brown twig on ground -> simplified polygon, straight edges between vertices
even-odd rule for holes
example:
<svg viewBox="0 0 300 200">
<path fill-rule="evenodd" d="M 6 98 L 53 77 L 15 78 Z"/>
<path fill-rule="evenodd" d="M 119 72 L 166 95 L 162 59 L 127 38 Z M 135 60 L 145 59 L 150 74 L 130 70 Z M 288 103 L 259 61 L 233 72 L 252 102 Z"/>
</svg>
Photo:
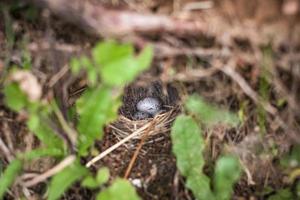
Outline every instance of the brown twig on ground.
<svg viewBox="0 0 300 200">
<path fill-rule="evenodd" d="M 1 150 L 4 154 L 6 158 L 9 162 L 13 160 L 14 158 L 10 151 L 2 139 L 0 137 L 0 148 Z"/>
<path fill-rule="evenodd" d="M 169 78 L 165 80 L 168 82 L 178 81 L 187 82 L 192 82 L 198 80 L 202 78 L 206 78 L 211 76 L 218 72 L 218 69 L 213 67 L 212 68 L 206 69 L 193 69 L 187 70 L 184 72 L 178 73 L 171 77 L 167 77 Z"/>
<path fill-rule="evenodd" d="M 39 42 L 35 42 L 29 43 L 27 48 L 31 51 L 33 52 L 48 51 L 52 48 L 58 51 L 67 52 L 65 53 L 70 53 L 79 52 L 81 48 L 82 47 L 78 46 L 69 44 L 62 43 L 64 44 L 59 43 L 55 43 L 51 46 L 49 42 L 45 41 L 41 41 Z"/>
<path fill-rule="evenodd" d="M 127 179 L 128 177 L 129 176 L 134 164 L 141 149 L 149 135 L 153 126 L 155 123 L 155 117 L 151 122 L 145 133 L 142 137 L 140 142 L 139 143 L 139 144 L 133 155 L 127 168 L 125 173 L 124 178 Z"/>
<path fill-rule="evenodd" d="M 261 104 L 266 111 L 272 115 L 277 115 L 277 109 L 274 107 L 269 103 L 262 100 L 257 94 L 249 85 L 243 77 L 232 68 L 231 63 L 230 64 L 224 65 L 220 67 L 220 65 L 217 65 L 220 70 L 230 77 L 242 88 L 246 95 L 250 97 L 255 103 L 260 104 Z"/>
<path fill-rule="evenodd" d="M 145 124 L 145 125 L 135 131 L 131 134 L 126 137 L 103 152 L 95 157 L 86 164 L 86 167 L 90 167 L 91 166 L 98 161 L 107 155 L 111 152 L 118 148 L 120 146 L 127 142 L 133 138 L 140 135 L 145 130 L 149 127 L 149 124 Z"/>
<path fill-rule="evenodd" d="M 280 117 L 277 109 L 268 102 L 264 101 L 249 85 L 243 77 L 233 69 L 234 64 L 232 60 L 228 62 L 230 64 L 220 65 L 220 63 L 216 63 L 216 67 L 230 77 L 238 84 L 248 97 L 249 97 L 257 104 L 262 106 L 265 111 L 266 111 L 275 118 L 275 120 L 283 130 L 290 133 L 289 135 L 290 139 L 299 143 L 300 141 L 297 132 L 287 125 L 286 124 L 284 120 Z"/>
<path fill-rule="evenodd" d="M 64 65 L 60 70 L 58 73 L 57 73 L 52 77 L 51 78 L 49 81 L 49 87 L 53 87 L 65 74 L 69 71 L 69 67 L 68 65 Z"/>
<path fill-rule="evenodd" d="M 57 165 L 52 168 L 44 173 L 37 176 L 28 181 L 27 181 L 22 184 L 26 187 L 31 187 L 41 182 L 46 180 L 48 178 L 60 172 L 61 171 L 66 167 L 70 165 L 75 161 L 76 157 L 74 155 L 70 155 L 62 161 Z"/>
<path fill-rule="evenodd" d="M 155 54 L 157 58 L 173 57 L 182 56 L 194 56 L 202 58 L 221 57 L 227 57 L 231 55 L 229 54 L 227 54 L 217 49 L 211 49 L 197 48 L 179 47 L 175 47 L 161 43 L 152 43 L 153 47 L 154 45 Z"/>
<path fill-rule="evenodd" d="M 67 0 L 31 0 L 31 2 L 48 9 L 55 14 L 61 17 L 65 20 L 79 26 L 81 28 L 86 32 L 95 35 L 105 37 L 117 37 L 135 33 L 150 33 L 170 32 L 179 35 L 198 35 L 208 29 L 208 24 L 200 20 L 196 21 L 179 20 L 162 15 L 145 14 L 141 14 L 129 11 L 124 11 L 107 9 L 100 4 L 93 4 L 89 1 L 73 0 L 71 3 Z"/>
</svg>

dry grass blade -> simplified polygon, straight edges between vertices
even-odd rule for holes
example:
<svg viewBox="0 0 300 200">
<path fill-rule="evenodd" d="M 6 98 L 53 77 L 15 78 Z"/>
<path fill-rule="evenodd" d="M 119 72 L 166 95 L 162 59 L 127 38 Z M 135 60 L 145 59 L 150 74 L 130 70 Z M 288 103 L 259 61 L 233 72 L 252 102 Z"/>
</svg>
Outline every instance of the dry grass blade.
<svg viewBox="0 0 300 200">
<path fill-rule="evenodd" d="M 24 182 L 23 186 L 24 185 L 26 187 L 31 187 L 41 182 L 46 180 L 48 178 L 58 173 L 68 166 L 72 164 L 75 161 L 76 157 L 77 156 L 71 155 L 66 158 L 57 165 L 52 168 L 44 173 L 37 176 L 28 181 Z"/>
<path fill-rule="evenodd" d="M 152 122 L 151 122 L 149 127 L 147 128 L 146 132 L 142 137 L 140 142 L 132 157 L 125 173 L 124 178 L 127 179 L 132 169 L 135 162 L 140 151 L 142 147 L 149 135 L 150 131 L 153 127 L 153 126 L 155 123 L 156 118 L 154 118 Z"/>
<path fill-rule="evenodd" d="M 0 148 L 1 150 L 5 155 L 8 161 L 12 161 L 13 159 L 13 157 L 9 149 L 5 144 L 3 140 L 0 138 Z"/>
<path fill-rule="evenodd" d="M 144 126 L 135 131 L 130 135 L 120 141 L 103 152 L 97 156 L 95 157 L 86 164 L 86 167 L 89 167 L 107 155 L 116 149 L 120 146 L 127 142 L 131 139 L 141 134 L 145 130 L 149 127 L 149 124 L 145 124 Z"/>
</svg>

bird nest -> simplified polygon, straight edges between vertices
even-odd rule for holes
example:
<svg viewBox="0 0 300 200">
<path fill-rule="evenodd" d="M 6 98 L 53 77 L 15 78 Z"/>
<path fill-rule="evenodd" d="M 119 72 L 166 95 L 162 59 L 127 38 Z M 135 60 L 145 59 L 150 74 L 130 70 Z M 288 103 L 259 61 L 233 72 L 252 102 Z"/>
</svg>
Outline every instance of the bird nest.
<svg viewBox="0 0 300 200">
<path fill-rule="evenodd" d="M 179 112 L 180 111 L 179 106 L 175 106 L 177 107 L 174 107 L 168 111 L 157 115 L 153 118 L 151 118 L 143 120 L 133 120 L 126 117 L 122 115 L 113 123 L 109 125 L 109 128 L 111 128 L 111 132 L 114 136 L 120 140 L 121 140 L 127 137 L 133 133 L 137 133 L 132 138 L 133 140 L 137 140 L 141 138 L 141 136 L 142 136 L 147 133 L 149 137 L 159 134 L 168 133 L 166 132 L 170 131 L 170 126 Z"/>
<path fill-rule="evenodd" d="M 180 112 L 179 98 L 177 90 L 168 84 L 164 88 L 161 83 L 157 82 L 147 85 L 142 85 L 136 84 L 128 86 L 125 90 L 123 98 L 123 105 L 119 111 L 119 118 L 108 126 L 108 132 L 115 136 L 119 141 L 95 157 L 85 165 L 89 167 L 122 145 L 129 149 L 136 149 L 136 145 L 140 140 L 139 144 L 156 142 L 159 138 L 163 140 L 170 130 L 172 123 Z M 148 97 L 155 98 L 160 102 L 161 108 L 160 112 L 154 116 L 142 120 L 138 120 L 134 118 L 136 112 L 138 112 L 137 107 L 137 103 L 141 100 Z"/>
<path fill-rule="evenodd" d="M 131 141 L 136 141 L 141 139 L 145 134 L 148 137 L 156 136 L 160 134 L 164 134 L 169 132 L 172 123 L 180 111 L 178 92 L 174 87 L 168 85 L 163 88 L 162 83 L 156 82 L 149 85 L 134 85 L 128 86 L 125 90 L 125 94 L 123 98 L 123 105 L 119 111 L 119 116 L 117 120 L 109 125 L 110 132 L 119 140 L 125 140 L 129 137 Z M 159 100 L 161 104 L 161 111 L 153 117 L 145 119 L 139 120 L 134 118 L 134 114 L 138 111 L 137 110 L 136 104 L 142 99 L 147 97 L 151 97 L 155 98 Z"/>
</svg>

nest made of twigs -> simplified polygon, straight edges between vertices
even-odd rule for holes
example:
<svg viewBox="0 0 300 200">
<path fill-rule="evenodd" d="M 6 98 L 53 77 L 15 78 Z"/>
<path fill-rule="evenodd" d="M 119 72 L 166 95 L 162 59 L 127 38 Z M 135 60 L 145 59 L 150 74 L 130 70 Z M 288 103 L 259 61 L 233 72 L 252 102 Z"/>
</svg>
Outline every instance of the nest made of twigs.
<svg viewBox="0 0 300 200">
<path fill-rule="evenodd" d="M 138 134 L 131 139 L 135 140 L 140 139 L 146 132 L 149 137 L 154 136 L 158 134 L 162 134 L 167 132 L 170 131 L 170 126 L 171 124 L 175 119 L 180 110 L 179 106 L 177 106 L 166 112 L 157 115 L 153 118 L 142 120 L 133 120 L 121 115 L 115 122 L 109 125 L 111 129 L 111 133 L 117 138 L 121 140 L 125 138 L 136 131 L 140 130 L 139 134 Z"/>
<path fill-rule="evenodd" d="M 166 91 L 164 94 L 161 83 L 155 82 L 143 87 L 135 85 L 128 86 L 125 90 L 125 95 L 123 98 L 123 105 L 120 110 L 118 119 L 114 122 L 109 125 L 110 131 L 119 141 L 133 134 L 134 134 L 130 140 L 135 141 L 140 140 L 143 135 L 147 134 L 147 137 L 151 137 L 169 132 L 172 123 L 180 111 L 180 107 L 178 104 L 179 100 L 177 91 L 174 87 L 166 86 Z M 136 105 L 138 101 L 148 96 L 158 98 L 162 105 L 162 111 L 158 114 L 151 118 L 141 120 L 137 120 L 132 117 L 136 109 Z"/>
</svg>

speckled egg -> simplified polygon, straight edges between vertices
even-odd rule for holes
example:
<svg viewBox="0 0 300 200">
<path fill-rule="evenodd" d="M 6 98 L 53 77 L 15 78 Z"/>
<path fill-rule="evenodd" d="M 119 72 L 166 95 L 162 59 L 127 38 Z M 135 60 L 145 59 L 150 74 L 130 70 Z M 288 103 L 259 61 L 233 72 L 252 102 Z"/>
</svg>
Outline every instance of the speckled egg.
<svg viewBox="0 0 300 200">
<path fill-rule="evenodd" d="M 138 112 L 134 114 L 133 118 L 136 120 L 143 120 L 151 117 L 151 115 L 147 113 L 139 111 Z"/>
<path fill-rule="evenodd" d="M 141 100 L 137 103 L 137 110 L 143 112 L 147 113 L 153 116 L 153 115 L 157 114 L 160 110 L 161 105 L 160 104 L 158 99 L 150 97 L 147 97 Z"/>
</svg>

